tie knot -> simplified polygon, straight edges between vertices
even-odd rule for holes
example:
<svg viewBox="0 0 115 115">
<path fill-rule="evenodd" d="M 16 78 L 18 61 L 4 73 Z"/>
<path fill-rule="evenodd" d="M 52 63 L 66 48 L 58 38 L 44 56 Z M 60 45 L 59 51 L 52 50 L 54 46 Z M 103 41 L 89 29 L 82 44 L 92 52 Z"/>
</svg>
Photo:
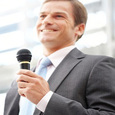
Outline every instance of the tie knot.
<svg viewBox="0 0 115 115">
<path fill-rule="evenodd" d="M 41 61 L 40 64 L 41 65 L 45 67 L 46 67 L 52 64 L 52 62 L 50 61 L 48 57 L 44 57 Z"/>
</svg>

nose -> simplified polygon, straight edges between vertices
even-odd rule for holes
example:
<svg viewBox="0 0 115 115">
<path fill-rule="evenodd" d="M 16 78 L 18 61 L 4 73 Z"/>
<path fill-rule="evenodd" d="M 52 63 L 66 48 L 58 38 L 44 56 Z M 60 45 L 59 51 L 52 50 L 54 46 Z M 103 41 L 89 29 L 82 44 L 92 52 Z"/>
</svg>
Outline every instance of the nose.
<svg viewBox="0 0 115 115">
<path fill-rule="evenodd" d="M 49 15 L 48 15 L 42 20 L 42 24 L 45 25 L 52 25 L 53 21 L 52 17 Z"/>
</svg>

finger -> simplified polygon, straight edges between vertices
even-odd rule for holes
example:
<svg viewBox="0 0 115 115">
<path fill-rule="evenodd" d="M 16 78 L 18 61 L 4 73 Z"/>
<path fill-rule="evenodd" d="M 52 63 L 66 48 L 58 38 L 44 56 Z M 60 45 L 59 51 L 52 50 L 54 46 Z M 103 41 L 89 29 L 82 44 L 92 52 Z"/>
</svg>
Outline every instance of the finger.
<svg viewBox="0 0 115 115">
<path fill-rule="evenodd" d="M 22 69 L 16 74 L 20 75 L 23 74 L 28 76 L 31 77 L 35 78 L 39 77 L 41 76 L 39 76 L 33 72 L 29 70 L 23 69 Z"/>
<path fill-rule="evenodd" d="M 24 88 L 28 87 L 29 84 L 25 82 L 18 82 L 18 88 Z"/>
<path fill-rule="evenodd" d="M 23 96 L 27 98 L 30 96 L 34 95 L 36 93 L 35 89 L 34 91 L 32 86 L 31 88 L 32 84 L 30 87 L 20 88 L 18 88 L 18 91 L 19 95 Z"/>
<path fill-rule="evenodd" d="M 20 75 L 20 76 L 17 80 L 17 82 L 25 82 L 30 83 L 34 81 L 33 78 L 26 75 Z"/>
<path fill-rule="evenodd" d="M 25 91 L 25 89 L 20 89 L 19 87 L 18 91 L 19 95 L 25 97 L 26 97 L 24 93 Z"/>
</svg>

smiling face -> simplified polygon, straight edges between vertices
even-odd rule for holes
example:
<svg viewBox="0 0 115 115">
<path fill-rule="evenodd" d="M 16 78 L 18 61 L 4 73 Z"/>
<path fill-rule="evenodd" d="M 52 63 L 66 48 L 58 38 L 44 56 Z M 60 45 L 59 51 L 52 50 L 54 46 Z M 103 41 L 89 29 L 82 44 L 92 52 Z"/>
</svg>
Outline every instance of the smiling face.
<svg viewBox="0 0 115 115">
<path fill-rule="evenodd" d="M 41 9 L 40 16 L 37 23 L 37 31 L 38 37 L 40 41 L 43 45 L 45 48 L 49 49 L 58 50 L 65 47 L 69 46 L 73 44 L 75 44 L 77 37 L 75 36 L 77 36 L 76 32 L 77 28 L 75 27 L 74 26 L 74 22 L 73 11 L 71 3 L 67 1 L 52 1 L 44 4 L 43 5 Z"/>
</svg>

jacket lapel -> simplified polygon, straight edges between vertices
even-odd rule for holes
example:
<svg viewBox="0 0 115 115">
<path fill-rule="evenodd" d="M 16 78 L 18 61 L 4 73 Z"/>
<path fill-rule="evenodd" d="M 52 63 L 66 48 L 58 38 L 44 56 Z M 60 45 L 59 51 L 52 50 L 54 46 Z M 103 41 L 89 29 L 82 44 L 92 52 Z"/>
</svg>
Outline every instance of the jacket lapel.
<svg viewBox="0 0 115 115">
<path fill-rule="evenodd" d="M 41 111 L 36 108 L 34 112 L 34 115 L 41 115 L 43 113 Z"/>
<path fill-rule="evenodd" d="M 75 66 L 83 60 L 81 59 L 85 57 L 85 55 L 84 54 L 75 48 L 75 49 L 72 50 L 64 59 L 59 65 L 53 73 L 48 81 L 50 86 L 51 91 L 55 92 L 56 90 L 63 81 L 67 76 L 69 73 L 74 67 Z"/>
</svg>

